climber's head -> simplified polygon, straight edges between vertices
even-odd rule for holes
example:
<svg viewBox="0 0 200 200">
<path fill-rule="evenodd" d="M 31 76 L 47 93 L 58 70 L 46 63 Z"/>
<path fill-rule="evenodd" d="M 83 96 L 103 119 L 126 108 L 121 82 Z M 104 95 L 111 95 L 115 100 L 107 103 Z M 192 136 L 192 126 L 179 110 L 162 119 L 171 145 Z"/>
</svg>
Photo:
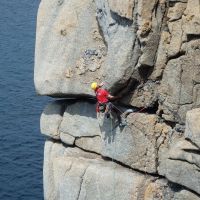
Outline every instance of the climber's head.
<svg viewBox="0 0 200 200">
<path fill-rule="evenodd" d="M 93 82 L 91 85 L 91 87 L 94 91 L 95 90 L 99 87 L 97 82 Z"/>
</svg>

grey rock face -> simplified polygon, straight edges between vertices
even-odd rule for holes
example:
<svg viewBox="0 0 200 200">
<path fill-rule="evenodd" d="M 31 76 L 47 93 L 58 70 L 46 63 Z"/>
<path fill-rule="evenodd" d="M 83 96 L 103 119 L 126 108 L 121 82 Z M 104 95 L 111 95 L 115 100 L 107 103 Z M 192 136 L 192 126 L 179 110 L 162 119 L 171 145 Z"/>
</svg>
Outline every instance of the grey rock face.
<svg viewBox="0 0 200 200">
<path fill-rule="evenodd" d="M 189 200 L 187 199 L 195 200 L 199 200 L 199 197 L 197 195 L 190 192 L 186 190 L 183 190 L 175 194 L 174 199 L 175 200 Z"/>
<path fill-rule="evenodd" d="M 142 184 L 144 181 L 144 177 L 138 174 L 132 174 L 130 170 L 125 170 L 121 167 L 114 164 L 114 165 L 110 162 L 104 162 L 100 159 L 90 159 L 82 157 L 85 153 L 80 150 L 76 149 L 70 149 L 70 153 L 68 153 L 68 148 L 66 149 L 60 145 L 59 146 L 51 142 L 47 142 L 45 149 L 46 149 L 46 156 L 45 163 L 48 163 L 45 168 L 45 174 L 48 180 L 44 183 L 45 193 L 45 199 L 51 200 L 52 199 L 68 199 L 72 200 L 79 199 L 97 199 L 97 195 L 101 199 L 114 199 L 115 195 L 119 199 L 135 199 L 134 197 L 137 190 L 136 186 Z M 77 151 L 80 154 L 76 154 Z M 53 147 L 54 151 L 51 150 Z M 51 191 L 51 187 L 53 187 Z"/>
<path fill-rule="evenodd" d="M 200 69 L 199 67 L 200 55 L 200 51 L 196 50 L 196 51 L 191 53 L 186 56 L 182 56 L 178 59 L 173 60 L 169 61 L 163 75 L 163 77 L 160 91 L 161 91 L 160 101 L 162 101 L 161 108 L 164 112 L 163 117 L 167 120 L 171 121 L 184 122 L 186 116 L 186 112 L 196 106 L 196 101 L 194 101 L 195 95 L 194 93 L 195 83 L 199 78 Z"/>
<path fill-rule="evenodd" d="M 122 2 L 117 0 L 113 0 L 77 1 L 73 0 L 60 2 L 44 0 L 40 5 L 38 16 L 35 67 L 35 83 L 37 92 L 42 95 L 61 96 L 94 95 L 90 88 L 91 81 L 104 81 L 108 82 L 108 88 L 113 92 L 121 90 L 124 95 L 124 103 L 136 106 L 145 106 L 153 103 L 155 99 L 159 102 L 161 111 L 165 120 L 184 123 L 185 119 L 185 115 L 187 111 L 199 105 L 199 86 L 196 79 L 199 73 L 198 67 L 199 57 L 198 45 L 193 44 L 189 47 L 191 43 L 199 42 L 198 36 L 200 32 L 198 27 L 199 11 L 199 1 L 173 0 L 167 4 L 165 0 L 159 1 L 142 1 L 126 0 Z M 154 87 L 148 88 L 150 81 Z M 190 73 L 188 79 L 184 77 Z M 88 37 L 82 39 L 83 35 Z M 161 83 L 161 87 L 157 86 Z"/>
<path fill-rule="evenodd" d="M 101 154 L 102 148 L 101 141 L 101 137 L 99 136 L 95 136 L 93 137 L 85 137 L 77 138 L 75 144 L 78 147 L 87 151 L 94 152 L 100 154 Z"/>
<path fill-rule="evenodd" d="M 68 134 L 66 134 L 62 132 L 60 132 L 60 140 L 64 143 L 69 145 L 73 145 L 75 141 L 75 137 L 72 136 Z"/>
<path fill-rule="evenodd" d="M 47 95 L 55 97 L 76 97 L 76 100 L 69 100 L 57 101 L 47 106 L 41 117 L 41 132 L 53 140 L 46 142 L 45 152 L 44 173 L 45 199 L 49 200 L 72 199 L 114 199 L 115 194 L 119 200 L 124 199 L 166 200 L 199 199 L 200 172 L 200 136 L 200 109 L 200 51 L 199 0 L 108 0 L 51 0 L 41 0 L 38 16 L 34 79 L 37 93 L 41 95 Z M 110 119 L 106 119 L 100 114 L 97 119 L 94 106 L 87 97 L 95 95 L 89 84 L 94 81 L 105 81 L 107 87 L 112 94 L 122 95 L 121 103 L 139 108 L 148 107 L 144 113 L 130 114 L 127 119 L 127 126 L 119 127 L 117 116 L 113 113 Z M 179 185 L 169 184 L 166 179 Z M 140 173 L 132 171 L 137 169 Z M 114 164 L 107 160 L 113 160 Z M 150 175 L 143 175 L 144 172 Z M 158 176 L 156 180 L 153 176 Z M 184 186 L 184 190 L 180 185 Z"/>
<path fill-rule="evenodd" d="M 94 104 L 83 102 L 77 102 L 69 104 L 66 100 L 65 105 L 66 111 L 65 109 L 63 116 L 60 120 L 59 126 L 57 126 L 56 131 L 58 134 L 58 140 L 60 138 L 63 143 L 70 145 L 76 144 L 75 145 L 85 150 L 94 152 L 118 161 L 123 163 L 135 169 L 151 173 L 156 173 L 157 169 L 157 158 L 158 148 L 163 141 L 171 133 L 171 128 L 164 123 L 159 123 L 156 115 L 148 115 L 139 113 L 135 114 L 130 114 L 127 119 L 127 126 L 120 127 L 116 115 L 112 114 L 113 119 L 104 117 L 104 114 L 100 114 L 97 120 Z M 42 128 L 44 125 L 40 124 Z M 48 134 L 51 138 L 51 134 Z"/>
<path fill-rule="evenodd" d="M 44 110 L 41 116 L 40 125 L 42 133 L 52 138 L 56 139 L 60 139 L 67 142 L 67 144 L 72 143 L 73 138 L 83 137 L 85 136 L 90 137 L 101 135 L 101 134 L 96 116 L 95 107 L 95 103 L 83 102 L 78 102 L 75 100 L 69 100 L 67 101 L 57 101 L 48 105 Z"/>
<path fill-rule="evenodd" d="M 157 169 L 157 149 L 160 145 L 159 142 L 163 141 L 167 135 L 172 129 L 166 125 L 158 123 L 156 115 L 151 115 L 139 114 L 135 115 L 134 113 L 128 116 L 127 121 L 128 125 L 120 128 L 115 122 L 115 120 L 104 119 L 101 125 L 102 137 L 102 155 L 112 158 L 125 164 L 135 169 L 151 173 L 156 173 Z"/>
<path fill-rule="evenodd" d="M 79 0 L 81 1 L 73 0 L 59 2 L 55 0 L 51 1 L 45 0 L 41 2 L 39 9 L 37 25 L 36 54 L 35 57 L 35 73 L 34 78 L 37 93 L 42 95 L 63 96 L 71 94 L 75 95 L 80 94 L 87 94 L 91 95 L 92 93 L 89 86 L 91 82 L 97 78 L 98 79 L 100 69 L 107 51 L 99 31 L 98 24 L 95 17 L 95 12 L 96 8 L 94 2 L 89 0 Z"/>
<path fill-rule="evenodd" d="M 63 117 L 59 130 L 64 133 L 68 134 L 74 137 L 92 136 L 96 136 L 101 135 L 100 129 L 97 121 L 95 108 L 95 104 L 90 103 L 86 102 L 77 102 L 70 105 L 68 105 L 64 113 Z"/>
<path fill-rule="evenodd" d="M 167 187 L 168 184 L 166 180 L 162 179 L 158 180 L 147 175 L 143 175 L 128 169 L 126 169 L 117 164 L 113 163 L 109 161 L 105 161 L 100 158 L 94 156 L 94 154 L 84 152 L 77 148 L 63 147 L 62 144 L 47 141 L 45 145 L 44 176 L 44 192 L 45 200 L 52 200 L 56 199 L 63 200 L 72 200 L 83 199 L 92 200 L 97 199 L 110 200 L 114 199 L 119 200 L 136 200 L 141 199 L 148 200 L 152 199 L 159 200 L 163 199 L 167 200 L 180 199 L 182 195 L 186 193 L 188 197 L 193 197 L 198 199 L 195 195 L 185 190 L 175 193 L 171 188 Z"/>
<path fill-rule="evenodd" d="M 121 19 L 121 17 L 110 11 L 107 1 L 96 1 L 96 6 L 93 1 L 83 0 L 85 1 L 74 1 L 76 0 L 64 1 L 61 4 L 56 1 L 50 1 L 46 0 L 41 2 L 38 15 L 36 49 L 35 72 L 35 84 L 37 92 L 42 95 L 60 96 L 71 95 L 94 95 L 90 89 L 90 83 L 95 80 L 104 79 L 109 80 L 110 84 L 115 83 L 120 80 L 123 82 L 127 81 L 131 74 L 128 74 L 134 65 L 132 57 L 133 44 L 136 38 L 131 20 L 125 19 Z M 125 15 L 130 16 L 130 11 L 132 8 L 132 4 L 127 6 L 124 2 L 124 7 L 122 11 Z M 111 7 L 118 10 L 119 6 L 114 3 Z M 126 80 L 121 80 L 122 75 L 126 75 Z M 113 70 L 114 65 L 118 70 Z M 84 40 L 81 36 L 87 36 Z M 105 76 L 110 76 L 107 78 L 102 78 Z M 102 31 L 103 37 L 101 35 Z"/>
<path fill-rule="evenodd" d="M 156 5 L 156 1 L 149 2 L 143 1 L 138 2 L 133 0 L 127 0 L 122 2 L 110 0 L 82 1 L 71 0 L 59 2 L 45 0 L 41 2 L 38 15 L 35 66 L 35 84 L 37 92 L 42 95 L 60 96 L 79 95 L 94 95 L 89 87 L 91 82 L 95 80 L 99 81 L 102 80 L 109 82 L 109 88 L 115 91 L 123 87 L 131 79 L 136 79 L 139 81 L 144 78 L 147 74 L 144 70 L 151 70 L 154 64 L 155 59 L 160 36 L 159 36 L 162 24 L 162 20 L 165 10 L 165 4 L 162 2 Z M 157 6 L 157 10 L 152 11 L 155 6 Z M 85 39 L 81 38 L 87 35 Z"/>
<path fill-rule="evenodd" d="M 83 102 L 77 102 L 71 103 L 64 101 L 51 104 L 47 106 L 41 118 L 42 118 L 41 122 L 45 124 L 40 127 L 46 127 L 47 122 L 51 122 L 50 126 L 45 130 L 50 131 L 47 135 L 55 139 L 59 139 L 66 144 L 74 145 L 86 151 L 94 152 L 105 157 L 108 157 L 134 169 L 150 173 L 156 174 L 158 169 L 158 174 L 165 176 L 169 180 L 185 186 L 198 193 L 200 193 L 198 185 L 199 185 L 200 176 L 199 169 L 200 165 L 199 148 L 193 144 L 198 144 L 199 123 L 194 123 L 199 121 L 199 109 L 191 110 L 187 115 L 186 127 L 185 134 L 193 143 L 186 140 L 173 131 L 170 126 L 160 122 L 156 115 L 152 115 L 140 113 L 136 113 L 130 114 L 127 118 L 127 126 L 119 127 L 117 119 L 113 112 L 110 118 L 104 118 L 104 114 L 98 115 L 98 121 L 94 115 L 91 119 L 91 114 L 95 109 L 94 104 Z M 57 114 L 61 112 L 61 107 L 66 109 L 62 117 Z M 97 130 L 99 135 L 92 134 L 89 130 Z M 88 120 L 86 132 L 83 125 Z M 58 117 L 58 121 L 49 120 Z M 54 130 L 56 134 L 57 132 L 59 137 L 55 137 Z M 59 147 L 59 152 L 63 152 L 62 148 Z M 95 154 L 89 154 L 97 157 Z M 73 153 L 72 157 L 76 157 Z M 59 125 L 63 123 L 65 125 Z"/>
<path fill-rule="evenodd" d="M 63 114 L 65 109 L 64 104 L 63 106 L 61 102 L 54 102 L 48 105 L 47 105 L 42 114 L 40 120 L 40 129 L 42 134 L 49 136 L 55 139 L 59 139 L 60 138 L 59 127 L 61 123 Z"/>
</svg>

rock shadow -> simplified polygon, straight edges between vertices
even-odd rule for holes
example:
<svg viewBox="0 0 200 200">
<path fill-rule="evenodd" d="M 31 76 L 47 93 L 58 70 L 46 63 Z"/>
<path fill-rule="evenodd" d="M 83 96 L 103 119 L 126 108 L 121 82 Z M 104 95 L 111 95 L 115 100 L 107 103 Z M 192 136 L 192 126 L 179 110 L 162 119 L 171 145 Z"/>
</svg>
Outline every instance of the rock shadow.
<svg viewBox="0 0 200 200">
<path fill-rule="evenodd" d="M 108 118 L 107 118 L 104 116 L 102 120 L 103 120 L 103 122 L 101 126 L 100 127 L 101 131 L 103 135 L 103 140 L 109 144 L 113 143 L 114 142 L 115 142 L 117 134 L 119 134 L 123 131 L 124 127 L 120 127 L 119 125 L 120 125 L 119 117 L 118 116 L 117 117 L 118 113 L 112 112 L 110 117 Z"/>
</svg>

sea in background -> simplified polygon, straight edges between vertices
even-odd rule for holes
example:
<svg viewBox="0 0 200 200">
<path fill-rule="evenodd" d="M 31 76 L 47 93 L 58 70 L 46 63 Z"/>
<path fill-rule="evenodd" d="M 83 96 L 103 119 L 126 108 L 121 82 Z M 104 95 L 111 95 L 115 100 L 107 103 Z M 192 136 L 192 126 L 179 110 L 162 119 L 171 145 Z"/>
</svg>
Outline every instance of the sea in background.
<svg viewBox="0 0 200 200">
<path fill-rule="evenodd" d="M 42 171 L 44 139 L 40 133 L 39 124 L 40 114 L 49 100 L 49 97 L 40 97 L 36 95 L 34 88 L 33 78 L 34 60 L 35 32 L 37 12 L 40 0 L 0 0 L 0 200 L 39 200 L 43 199 Z"/>
</svg>

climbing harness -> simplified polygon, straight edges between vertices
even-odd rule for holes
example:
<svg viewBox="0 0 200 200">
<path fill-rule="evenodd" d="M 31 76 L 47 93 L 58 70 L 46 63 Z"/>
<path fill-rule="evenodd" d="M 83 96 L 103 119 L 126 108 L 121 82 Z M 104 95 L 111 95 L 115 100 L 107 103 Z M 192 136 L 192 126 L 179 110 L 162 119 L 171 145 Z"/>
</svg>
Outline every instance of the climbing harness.
<svg viewBox="0 0 200 200">
<path fill-rule="evenodd" d="M 111 104 L 112 108 L 113 107 L 121 113 L 120 118 L 121 116 L 121 122 L 122 120 L 121 125 L 123 126 L 127 125 L 126 118 L 128 116 L 123 116 L 122 115 L 127 112 L 127 115 L 130 113 L 134 112 L 134 113 L 131 115 L 134 116 L 138 114 L 147 108 L 145 107 L 142 108 L 136 112 L 133 111 L 132 109 L 130 112 L 129 110 L 125 111 L 126 112 L 123 112 L 116 106 L 112 103 Z M 129 111 L 129 112 L 128 113 L 127 111 Z"/>
</svg>

